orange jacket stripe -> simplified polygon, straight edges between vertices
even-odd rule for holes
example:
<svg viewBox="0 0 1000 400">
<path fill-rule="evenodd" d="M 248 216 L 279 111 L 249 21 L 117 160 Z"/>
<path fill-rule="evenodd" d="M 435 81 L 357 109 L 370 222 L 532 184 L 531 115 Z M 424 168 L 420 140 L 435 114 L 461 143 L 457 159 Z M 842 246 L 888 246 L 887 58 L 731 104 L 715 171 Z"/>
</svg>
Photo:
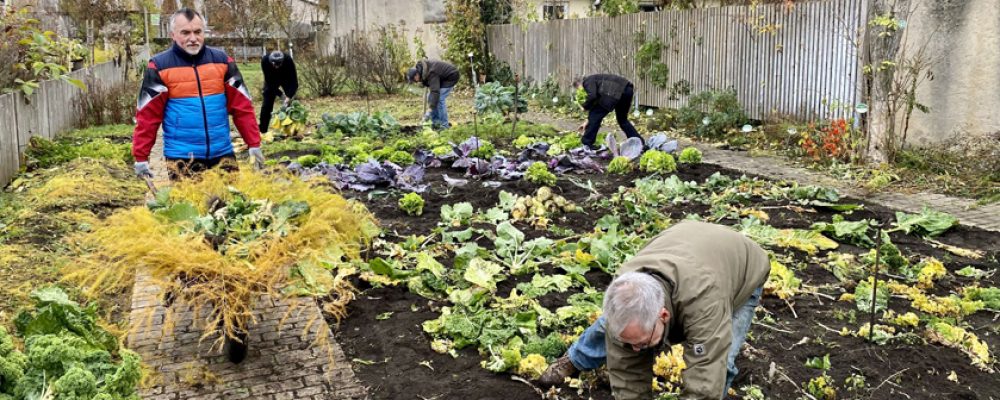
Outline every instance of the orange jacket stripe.
<svg viewBox="0 0 1000 400">
<path fill-rule="evenodd" d="M 186 67 L 175 67 L 159 71 L 160 76 L 162 81 L 167 83 L 168 91 L 170 98 L 179 98 L 196 97 L 199 95 L 198 81 L 195 76 L 194 68 Z M 225 78 L 228 67 L 226 64 L 217 63 L 198 65 L 198 75 L 201 79 L 201 87 L 202 95 L 206 96 L 225 93 Z"/>
</svg>

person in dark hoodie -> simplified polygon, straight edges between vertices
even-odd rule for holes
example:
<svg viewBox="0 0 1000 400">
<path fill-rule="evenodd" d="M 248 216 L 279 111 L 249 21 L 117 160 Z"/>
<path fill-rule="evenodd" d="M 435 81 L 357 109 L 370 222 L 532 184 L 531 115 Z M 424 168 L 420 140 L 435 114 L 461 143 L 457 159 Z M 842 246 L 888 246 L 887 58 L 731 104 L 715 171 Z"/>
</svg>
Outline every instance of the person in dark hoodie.
<svg viewBox="0 0 1000 400">
<path fill-rule="evenodd" d="M 259 129 L 263 133 L 268 131 L 274 103 L 278 96 L 284 94 L 283 105 L 287 106 L 297 93 L 298 83 L 296 68 L 292 57 L 276 50 L 263 57 L 261 61 L 261 66 L 264 78 L 263 101 L 261 108 Z"/>
<path fill-rule="evenodd" d="M 406 76 L 408 81 L 412 83 L 421 83 L 430 90 L 427 100 L 430 111 L 424 115 L 424 120 L 431 120 L 434 129 L 446 129 L 450 127 L 447 112 L 446 99 L 459 80 L 459 70 L 453 65 L 444 61 L 432 60 L 420 60 L 414 67 L 408 70 Z"/>
<path fill-rule="evenodd" d="M 633 84 L 623 77 L 611 74 L 596 74 L 574 80 L 573 87 L 586 92 L 586 99 L 580 105 L 584 110 L 589 112 L 588 119 L 577 130 L 583 132 L 582 145 L 595 149 L 595 141 L 603 119 L 610 112 L 614 111 L 619 126 L 629 138 L 634 137 L 642 138 L 635 128 L 628 119 L 628 112 L 633 100 L 634 92 Z"/>
</svg>

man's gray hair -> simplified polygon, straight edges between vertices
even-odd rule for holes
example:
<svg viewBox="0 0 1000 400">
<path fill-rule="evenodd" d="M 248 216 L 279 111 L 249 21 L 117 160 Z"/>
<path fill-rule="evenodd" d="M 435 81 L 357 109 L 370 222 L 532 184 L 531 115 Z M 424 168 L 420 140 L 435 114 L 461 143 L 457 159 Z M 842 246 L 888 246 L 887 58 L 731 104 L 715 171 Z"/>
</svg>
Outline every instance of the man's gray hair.
<svg viewBox="0 0 1000 400">
<path fill-rule="evenodd" d="M 185 7 L 177 10 L 170 16 L 169 21 L 169 28 L 170 32 L 174 32 L 175 23 L 175 19 L 179 16 L 184 16 L 188 21 L 192 21 L 196 17 L 201 19 L 205 21 L 201 14 L 194 10 L 190 8 Z"/>
<path fill-rule="evenodd" d="M 620 336 L 625 327 L 634 322 L 644 332 L 651 332 L 654 328 L 659 312 L 663 308 L 665 300 L 665 294 L 661 283 L 651 275 L 640 272 L 628 272 L 619 276 L 610 284 L 605 293 L 603 308 L 603 314 L 606 320 L 606 332 L 610 334 L 617 340 L 621 340 Z"/>
</svg>

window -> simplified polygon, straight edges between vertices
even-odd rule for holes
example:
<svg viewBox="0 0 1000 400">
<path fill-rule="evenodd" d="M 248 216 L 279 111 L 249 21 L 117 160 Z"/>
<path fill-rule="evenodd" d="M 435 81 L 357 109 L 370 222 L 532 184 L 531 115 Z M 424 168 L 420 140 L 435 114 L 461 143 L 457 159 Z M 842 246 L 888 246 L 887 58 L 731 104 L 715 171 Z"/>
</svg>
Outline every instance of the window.
<svg viewBox="0 0 1000 400">
<path fill-rule="evenodd" d="M 543 7 L 543 17 L 545 20 L 564 19 L 566 18 L 566 12 L 567 6 L 564 4 L 544 4 Z"/>
</svg>

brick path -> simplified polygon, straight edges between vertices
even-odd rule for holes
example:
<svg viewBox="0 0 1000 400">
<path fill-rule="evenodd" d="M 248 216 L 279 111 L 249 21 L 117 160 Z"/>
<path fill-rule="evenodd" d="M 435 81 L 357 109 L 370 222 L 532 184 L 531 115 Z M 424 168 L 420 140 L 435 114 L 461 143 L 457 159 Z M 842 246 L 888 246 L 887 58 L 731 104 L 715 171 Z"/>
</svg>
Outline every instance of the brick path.
<svg viewBox="0 0 1000 400">
<path fill-rule="evenodd" d="M 685 139 L 679 139 L 681 147 L 694 146 L 703 151 L 703 161 L 739 171 L 778 180 L 796 181 L 801 184 L 822 186 L 836 188 L 844 195 L 882 205 L 888 208 L 914 213 L 920 211 L 924 206 L 953 215 L 959 219 L 961 224 L 991 231 L 1000 231 L 1000 204 L 977 206 L 974 201 L 926 192 L 914 193 L 877 192 L 873 193 L 844 183 L 832 177 L 796 166 L 784 159 L 777 157 L 750 157 L 745 153 L 718 149 L 701 143 L 695 143 Z M 524 118 L 533 121 L 552 125 L 562 130 L 575 130 L 581 121 L 564 119 L 541 113 L 527 113 Z"/>
<path fill-rule="evenodd" d="M 339 345 L 329 336 L 334 363 L 330 363 L 328 349 L 310 347 L 320 329 L 329 329 L 314 298 L 285 299 L 261 298 L 255 312 L 258 323 L 250 327 L 250 345 L 247 358 L 238 365 L 229 362 L 219 349 L 210 351 L 216 336 L 199 341 L 204 331 L 194 324 L 190 307 L 173 304 L 176 326 L 173 332 L 165 332 L 162 326 L 165 310 L 159 288 L 151 283 L 148 277 L 139 274 L 133 287 L 131 321 L 138 328 L 129 334 L 128 346 L 142 355 L 143 361 L 156 372 L 154 385 L 141 391 L 141 398 L 152 400 L 265 399 L 366 399 L 366 391 L 357 380 Z M 152 153 L 151 164 L 158 185 L 168 184 L 159 140 Z M 306 336 L 301 335 L 309 321 L 319 317 Z M 295 308 L 280 327 L 278 323 L 291 307 Z"/>
</svg>

